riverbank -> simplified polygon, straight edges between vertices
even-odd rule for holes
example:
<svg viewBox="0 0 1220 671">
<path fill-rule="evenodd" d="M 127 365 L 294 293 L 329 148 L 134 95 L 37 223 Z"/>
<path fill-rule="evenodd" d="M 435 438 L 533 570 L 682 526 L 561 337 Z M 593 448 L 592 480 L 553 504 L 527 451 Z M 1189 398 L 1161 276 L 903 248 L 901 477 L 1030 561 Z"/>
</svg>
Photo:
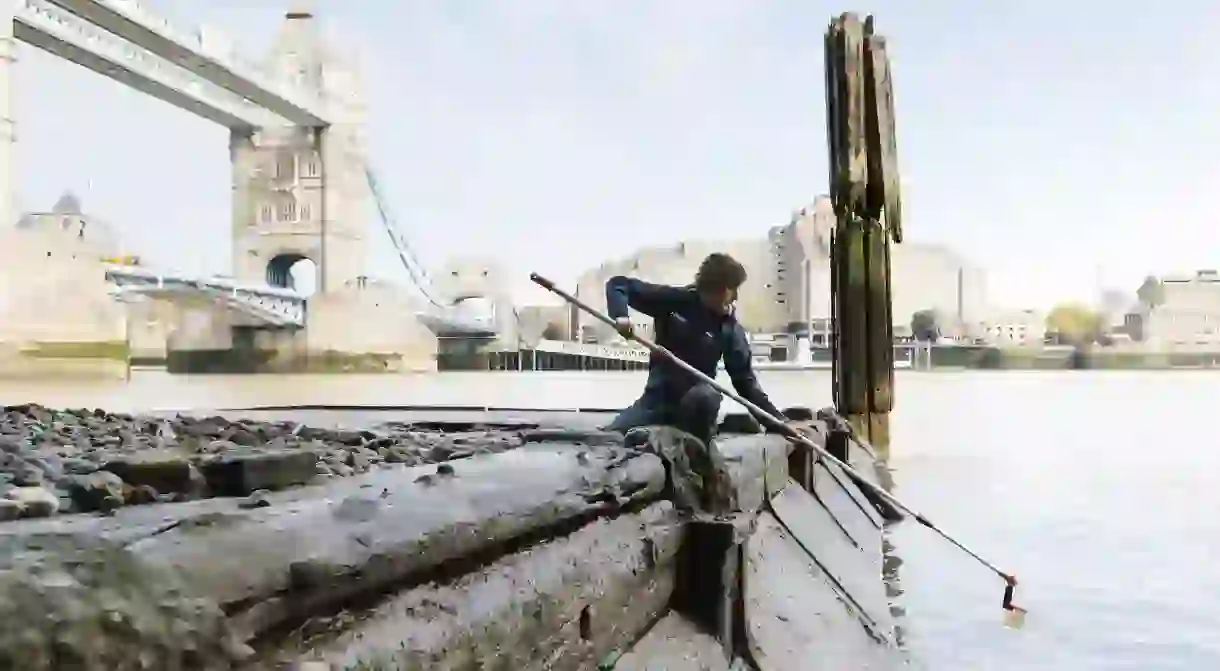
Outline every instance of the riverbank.
<svg viewBox="0 0 1220 671">
<path fill-rule="evenodd" d="M 125 506 L 163 502 L 183 502 L 219 496 L 246 496 L 339 477 L 359 475 L 385 465 L 422 465 L 511 449 L 522 442 L 514 435 L 475 429 L 467 432 L 441 432 L 387 425 L 374 432 L 324 429 L 288 421 L 229 420 L 216 416 L 206 417 L 139 415 L 84 409 L 56 410 L 32 404 L 5 407 L 0 422 L 0 521 L 78 512 L 109 512 Z"/>
<path fill-rule="evenodd" d="M 13 492 L 50 489 L 46 465 L 71 459 L 102 462 L 92 473 L 67 475 L 73 503 L 88 481 L 122 482 L 120 489 L 102 488 L 100 513 L 12 521 L 1 525 L 0 586 L 7 595 L 0 612 L 12 631 L 0 644 L 0 668 L 174 668 L 204 671 L 276 668 L 452 668 L 512 662 L 521 669 L 685 669 L 695 657 L 710 671 L 750 667 L 750 658 L 789 667 L 813 660 L 833 668 L 904 668 L 882 574 L 882 514 L 853 478 L 775 436 L 723 431 L 710 450 L 679 431 L 657 426 L 623 435 L 591 429 L 609 419 L 602 413 L 448 410 L 431 412 L 309 409 L 309 426 L 282 415 L 291 409 L 231 411 L 219 416 L 141 415 L 23 405 L 4 408 L 0 454 L 22 457 L 5 501 L 25 502 Z M 810 438 L 838 451 L 872 484 L 875 455 L 843 433 L 844 421 L 829 415 L 805 424 Z M 172 498 L 134 501 L 116 500 L 149 487 L 155 474 Z M 330 456 L 352 470 L 332 473 Z"/>
<path fill-rule="evenodd" d="M 1220 350 L 1157 350 L 1134 348 L 1104 347 L 1077 348 L 1065 346 L 999 348 L 995 347 L 950 345 L 910 349 L 911 368 L 918 370 L 932 370 L 948 368 L 976 370 L 1143 370 L 1147 371 L 1172 370 L 1220 369 Z"/>
</svg>

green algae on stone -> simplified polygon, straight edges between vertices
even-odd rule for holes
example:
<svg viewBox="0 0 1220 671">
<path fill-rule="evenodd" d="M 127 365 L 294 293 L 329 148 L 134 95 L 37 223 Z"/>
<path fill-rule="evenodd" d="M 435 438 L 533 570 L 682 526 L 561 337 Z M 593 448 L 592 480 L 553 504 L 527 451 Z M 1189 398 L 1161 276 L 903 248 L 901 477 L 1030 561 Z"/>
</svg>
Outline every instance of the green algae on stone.
<svg viewBox="0 0 1220 671">
<path fill-rule="evenodd" d="M 85 671 L 154 671 L 221 670 L 233 668 L 242 647 L 229 636 L 223 612 L 215 603 L 190 595 L 172 572 L 147 565 L 118 544 L 64 535 L 34 537 L 11 536 L 0 539 L 0 621 L 7 623 L 0 631 L 0 668 L 34 671 L 70 668 Z"/>
</svg>

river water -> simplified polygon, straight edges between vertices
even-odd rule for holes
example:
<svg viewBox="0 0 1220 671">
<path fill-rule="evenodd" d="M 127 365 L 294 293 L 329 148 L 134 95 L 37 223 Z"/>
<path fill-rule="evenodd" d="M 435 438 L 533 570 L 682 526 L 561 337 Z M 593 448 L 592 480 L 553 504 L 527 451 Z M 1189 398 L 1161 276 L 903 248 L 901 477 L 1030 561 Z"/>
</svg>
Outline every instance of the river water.
<svg viewBox="0 0 1220 671">
<path fill-rule="evenodd" d="M 899 558 L 907 643 L 919 667 L 938 670 L 1155 671 L 1220 670 L 1220 374 L 1201 372 L 1154 373 L 1102 372 L 900 373 L 892 428 L 895 493 L 981 554 L 1020 577 L 1019 602 L 1032 611 L 1022 631 L 1000 626 L 1002 583 L 928 531 L 906 522 L 891 534 Z M 136 374 L 130 384 L 0 382 L 0 403 L 38 401 L 47 405 L 132 410 L 208 408 L 292 404 L 453 404 L 550 408 L 620 407 L 632 400 L 644 380 L 641 373 L 450 373 L 427 376 L 304 376 L 184 377 L 153 373 Z M 780 405 L 829 406 L 829 375 L 821 372 L 762 372 L 763 384 Z"/>
</svg>

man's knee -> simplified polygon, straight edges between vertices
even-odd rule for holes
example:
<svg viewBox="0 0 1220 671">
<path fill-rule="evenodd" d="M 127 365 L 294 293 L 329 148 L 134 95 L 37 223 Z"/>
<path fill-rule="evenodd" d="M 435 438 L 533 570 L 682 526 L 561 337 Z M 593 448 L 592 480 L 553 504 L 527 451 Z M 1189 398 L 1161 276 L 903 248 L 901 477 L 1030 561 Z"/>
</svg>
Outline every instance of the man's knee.
<svg viewBox="0 0 1220 671">
<path fill-rule="evenodd" d="M 631 429 L 656 423 L 658 419 L 656 409 L 641 399 L 619 413 L 611 423 L 604 428 L 607 430 L 625 433 Z"/>
<path fill-rule="evenodd" d="M 684 412 L 704 417 L 718 415 L 721 402 L 721 394 L 708 384 L 698 384 L 693 387 L 683 396 L 681 404 Z"/>
</svg>

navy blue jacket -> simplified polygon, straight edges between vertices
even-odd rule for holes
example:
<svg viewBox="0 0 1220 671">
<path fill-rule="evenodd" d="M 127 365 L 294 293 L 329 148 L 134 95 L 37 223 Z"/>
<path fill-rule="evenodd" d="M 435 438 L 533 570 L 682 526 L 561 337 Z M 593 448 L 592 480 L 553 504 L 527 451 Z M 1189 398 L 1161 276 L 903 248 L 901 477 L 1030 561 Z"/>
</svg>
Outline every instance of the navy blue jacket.
<svg viewBox="0 0 1220 671">
<path fill-rule="evenodd" d="M 761 388 L 752 368 L 752 356 L 744 330 L 732 314 L 720 315 L 705 307 L 693 287 L 677 287 L 654 284 L 623 276 L 614 276 L 606 284 L 607 311 L 611 318 L 628 317 L 628 307 L 654 318 L 655 341 L 701 372 L 713 378 L 717 376 L 718 364 L 723 357 L 726 370 L 737 393 L 763 410 L 782 420 L 782 415 Z M 644 393 L 646 398 L 663 403 L 675 403 L 698 381 L 688 372 L 667 359 L 653 353 L 649 363 L 649 374 Z"/>
</svg>

